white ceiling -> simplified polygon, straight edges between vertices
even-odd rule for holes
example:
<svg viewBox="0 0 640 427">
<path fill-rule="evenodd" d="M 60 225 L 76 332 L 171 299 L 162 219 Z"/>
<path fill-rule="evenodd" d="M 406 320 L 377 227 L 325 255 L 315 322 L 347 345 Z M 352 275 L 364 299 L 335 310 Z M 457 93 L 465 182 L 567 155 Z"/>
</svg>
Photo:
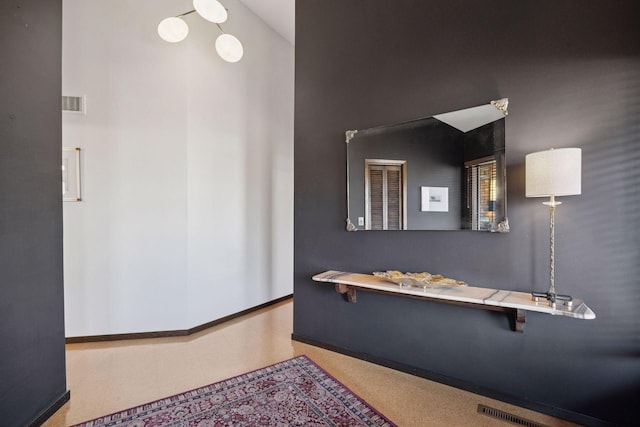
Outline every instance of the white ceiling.
<svg viewBox="0 0 640 427">
<path fill-rule="evenodd" d="M 496 107 L 491 104 L 484 105 L 432 116 L 435 118 L 465 133 L 469 131 L 505 117 L 505 114 Z"/>
<path fill-rule="evenodd" d="M 293 45 L 295 45 L 295 0 L 239 0 L 268 24 L 272 28 L 281 35 Z"/>
</svg>

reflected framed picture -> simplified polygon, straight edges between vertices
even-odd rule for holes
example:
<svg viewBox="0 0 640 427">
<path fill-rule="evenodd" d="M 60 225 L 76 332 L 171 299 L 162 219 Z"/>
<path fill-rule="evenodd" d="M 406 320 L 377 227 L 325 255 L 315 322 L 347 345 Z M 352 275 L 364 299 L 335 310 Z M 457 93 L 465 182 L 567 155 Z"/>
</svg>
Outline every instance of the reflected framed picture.
<svg viewBox="0 0 640 427">
<path fill-rule="evenodd" d="M 80 147 L 62 147 L 62 193 L 63 201 L 81 201 L 80 162 Z"/>
<path fill-rule="evenodd" d="M 423 186 L 421 189 L 421 211 L 426 212 L 448 212 L 448 187 L 429 187 Z"/>
</svg>

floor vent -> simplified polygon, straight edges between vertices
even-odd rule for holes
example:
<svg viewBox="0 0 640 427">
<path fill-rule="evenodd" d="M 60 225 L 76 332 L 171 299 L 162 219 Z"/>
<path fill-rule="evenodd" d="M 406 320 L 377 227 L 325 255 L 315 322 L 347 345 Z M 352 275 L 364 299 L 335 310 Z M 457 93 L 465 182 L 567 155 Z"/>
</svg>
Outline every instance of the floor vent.
<svg viewBox="0 0 640 427">
<path fill-rule="evenodd" d="M 506 412 L 479 404 L 478 407 L 478 412 L 485 415 L 511 423 L 515 425 L 529 427 L 548 427 L 543 424 L 538 423 Z"/>
</svg>

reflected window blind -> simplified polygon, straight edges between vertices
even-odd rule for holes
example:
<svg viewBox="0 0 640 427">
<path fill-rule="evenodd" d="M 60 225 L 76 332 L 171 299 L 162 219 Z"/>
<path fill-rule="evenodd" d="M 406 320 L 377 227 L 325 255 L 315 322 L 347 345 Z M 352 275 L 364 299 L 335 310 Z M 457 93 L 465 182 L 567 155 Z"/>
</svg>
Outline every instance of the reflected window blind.
<svg viewBox="0 0 640 427">
<path fill-rule="evenodd" d="M 467 209 L 470 213 L 471 223 L 472 230 L 489 230 L 495 227 L 496 195 L 496 177 L 497 169 L 495 160 L 467 166 Z"/>
</svg>

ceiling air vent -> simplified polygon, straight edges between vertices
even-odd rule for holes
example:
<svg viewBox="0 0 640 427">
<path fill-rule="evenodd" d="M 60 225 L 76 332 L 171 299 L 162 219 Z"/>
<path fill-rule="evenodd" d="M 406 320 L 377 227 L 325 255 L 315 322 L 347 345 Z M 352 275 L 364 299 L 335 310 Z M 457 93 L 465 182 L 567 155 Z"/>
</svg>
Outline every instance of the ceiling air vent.
<svg viewBox="0 0 640 427">
<path fill-rule="evenodd" d="M 62 111 L 82 114 L 86 114 L 86 100 L 85 96 L 62 96 Z"/>
</svg>

